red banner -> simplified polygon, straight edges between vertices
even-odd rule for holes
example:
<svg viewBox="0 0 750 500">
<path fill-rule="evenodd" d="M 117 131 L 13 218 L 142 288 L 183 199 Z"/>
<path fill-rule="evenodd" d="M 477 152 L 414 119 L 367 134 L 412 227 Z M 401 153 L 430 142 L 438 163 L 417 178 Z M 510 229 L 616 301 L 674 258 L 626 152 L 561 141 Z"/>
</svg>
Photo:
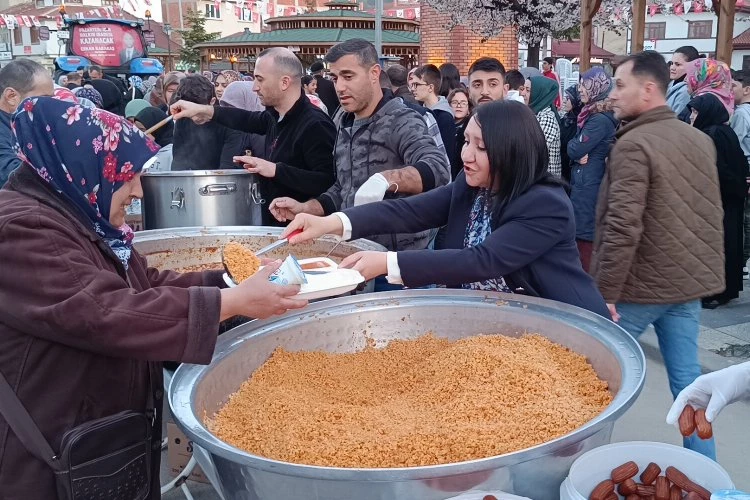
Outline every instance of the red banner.
<svg viewBox="0 0 750 500">
<path fill-rule="evenodd" d="M 24 25 L 29 28 L 33 26 L 32 22 L 31 21 L 28 16 L 23 16 L 22 14 L 21 18 L 22 20 Z"/>
<path fill-rule="evenodd" d="M 74 25 L 71 45 L 73 54 L 88 58 L 94 64 L 109 67 L 117 67 L 127 64 L 133 59 L 144 55 L 141 39 L 135 29 L 131 27 L 112 24 L 91 24 L 89 25 Z"/>
<path fill-rule="evenodd" d="M 270 1 L 267 5 L 267 13 L 269 16 L 273 16 L 274 14 L 274 7 L 272 3 Z"/>
</svg>

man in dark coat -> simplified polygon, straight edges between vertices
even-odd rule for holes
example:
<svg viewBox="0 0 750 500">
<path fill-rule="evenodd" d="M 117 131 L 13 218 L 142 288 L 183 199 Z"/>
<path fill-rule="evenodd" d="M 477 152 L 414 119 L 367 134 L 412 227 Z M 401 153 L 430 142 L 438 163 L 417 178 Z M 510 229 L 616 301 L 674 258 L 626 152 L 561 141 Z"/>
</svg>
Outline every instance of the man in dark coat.
<svg viewBox="0 0 750 500">
<path fill-rule="evenodd" d="M 52 96 L 54 89 L 54 84 L 48 72 L 39 64 L 29 59 L 17 59 L 4 66 L 0 72 L 0 188 L 4 185 L 12 171 L 19 167 L 21 163 L 14 149 L 15 140 L 10 127 L 11 117 L 17 107 L 26 97 L 47 95 Z"/>
<path fill-rule="evenodd" d="M 386 72 L 391 82 L 391 89 L 395 97 L 400 97 L 407 103 L 415 103 L 417 102 L 407 84 L 408 74 L 408 70 L 403 66 L 399 64 L 389 66 Z"/>
<path fill-rule="evenodd" d="M 187 117 L 199 124 L 215 122 L 226 127 L 245 132 L 266 135 L 266 150 L 263 158 L 248 155 L 235 157 L 234 161 L 243 166 L 247 170 L 260 176 L 261 194 L 267 204 L 279 196 L 301 201 L 322 195 L 335 181 L 333 153 L 336 134 L 336 129 L 330 118 L 304 95 L 301 84 L 302 66 L 295 54 L 285 48 L 271 48 L 262 52 L 258 58 L 255 69 L 255 89 L 266 110 L 253 112 L 235 108 L 198 105 L 181 100 L 171 106 L 176 121 Z M 264 204 L 263 225 L 282 225 L 268 211 Z"/>
<path fill-rule="evenodd" d="M 339 106 L 339 101 L 333 82 L 325 78 L 323 74 L 325 67 L 323 61 L 316 61 L 311 65 L 310 70 L 317 82 L 317 93 L 319 97 L 323 102 L 328 110 L 329 116 L 333 117 Z"/>
</svg>

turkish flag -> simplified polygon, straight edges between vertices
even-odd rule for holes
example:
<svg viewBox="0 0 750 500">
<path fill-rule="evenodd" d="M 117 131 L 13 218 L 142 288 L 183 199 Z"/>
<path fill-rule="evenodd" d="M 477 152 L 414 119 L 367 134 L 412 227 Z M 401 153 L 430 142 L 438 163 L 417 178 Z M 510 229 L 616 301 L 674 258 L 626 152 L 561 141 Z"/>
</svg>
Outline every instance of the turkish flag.
<svg viewBox="0 0 750 500">
<path fill-rule="evenodd" d="M 678 2 L 674 4 L 674 14 L 679 15 L 683 14 L 683 8 L 682 4 Z"/>
<path fill-rule="evenodd" d="M 272 3 L 270 1 L 267 5 L 267 14 L 272 16 L 274 13 L 274 7 Z"/>
<path fill-rule="evenodd" d="M 0 27 L 4 27 L 6 26 L 4 18 L 4 16 L 0 16 Z"/>
<path fill-rule="evenodd" d="M 259 22 L 259 15 L 257 12 L 253 12 L 252 15 L 252 21 L 255 23 Z"/>
<path fill-rule="evenodd" d="M 704 10 L 704 4 L 703 0 L 696 0 L 693 5 L 693 9 L 695 13 L 702 13 Z"/>
<path fill-rule="evenodd" d="M 408 19 L 414 19 L 415 17 L 415 13 L 414 9 L 405 9 L 405 17 Z"/>
<path fill-rule="evenodd" d="M 29 18 L 28 16 L 21 16 L 23 23 L 26 27 L 30 27 L 29 28 L 33 26 L 33 24 Z"/>
<path fill-rule="evenodd" d="M 653 16 L 657 13 L 657 9 L 658 9 L 657 5 L 650 5 L 649 8 L 649 15 L 652 16 Z"/>
</svg>

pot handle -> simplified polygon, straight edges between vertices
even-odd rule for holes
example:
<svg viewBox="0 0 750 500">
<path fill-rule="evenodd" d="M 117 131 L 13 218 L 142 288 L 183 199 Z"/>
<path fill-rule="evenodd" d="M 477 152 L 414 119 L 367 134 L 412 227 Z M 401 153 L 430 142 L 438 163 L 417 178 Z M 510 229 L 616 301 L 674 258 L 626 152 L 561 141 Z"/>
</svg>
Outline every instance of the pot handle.
<svg viewBox="0 0 750 500">
<path fill-rule="evenodd" d="M 237 191 L 237 187 L 236 183 L 225 183 L 223 184 L 209 184 L 198 188 L 198 192 L 201 196 L 205 196 L 224 195 L 233 193 Z"/>
<path fill-rule="evenodd" d="M 257 182 L 252 182 L 250 190 L 251 197 L 253 201 L 256 205 L 260 205 L 265 204 L 265 199 L 262 198 L 259 187 Z"/>
</svg>

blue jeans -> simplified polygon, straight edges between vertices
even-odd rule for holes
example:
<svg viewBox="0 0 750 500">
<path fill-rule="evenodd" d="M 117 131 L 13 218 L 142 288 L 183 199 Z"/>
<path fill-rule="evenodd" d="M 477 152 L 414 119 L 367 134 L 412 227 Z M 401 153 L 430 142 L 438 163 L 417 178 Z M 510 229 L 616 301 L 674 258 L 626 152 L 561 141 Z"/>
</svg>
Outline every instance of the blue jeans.
<svg viewBox="0 0 750 500">
<path fill-rule="evenodd" d="M 698 359 L 698 349 L 697 342 L 699 331 L 699 319 L 701 308 L 701 302 L 697 300 L 681 304 L 647 304 L 617 303 L 616 308 L 621 317 L 619 325 L 637 339 L 651 323 L 653 324 L 658 338 L 659 347 L 663 357 L 673 398 L 683 389 L 701 375 L 701 368 Z M 683 439 L 683 446 L 716 460 L 715 443 L 713 439 L 703 440 L 694 435 Z"/>
</svg>

